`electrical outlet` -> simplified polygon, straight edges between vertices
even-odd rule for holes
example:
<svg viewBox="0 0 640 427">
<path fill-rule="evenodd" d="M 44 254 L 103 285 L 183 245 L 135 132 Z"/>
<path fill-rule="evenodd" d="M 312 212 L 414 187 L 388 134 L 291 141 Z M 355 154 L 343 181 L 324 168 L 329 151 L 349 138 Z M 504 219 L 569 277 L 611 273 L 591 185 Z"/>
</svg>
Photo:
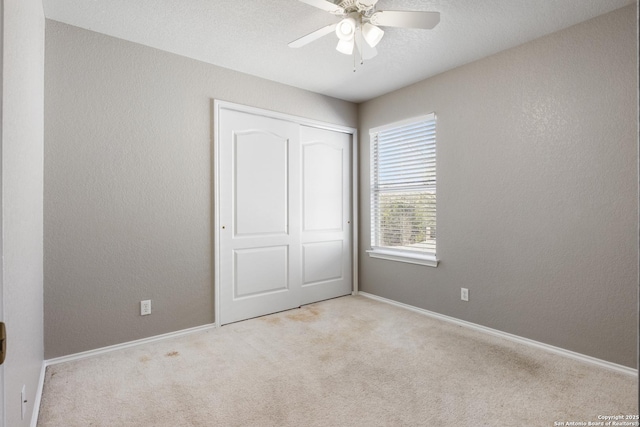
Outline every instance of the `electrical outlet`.
<svg viewBox="0 0 640 427">
<path fill-rule="evenodd" d="M 465 301 L 469 301 L 469 290 L 466 288 L 461 288 L 461 300 Z"/>
<path fill-rule="evenodd" d="M 151 314 L 151 300 L 144 300 L 140 302 L 140 315 L 142 315 L 142 316 Z"/>
<path fill-rule="evenodd" d="M 27 408 L 26 389 L 26 385 L 22 385 L 21 396 L 21 420 L 24 420 L 26 413 Z"/>
</svg>

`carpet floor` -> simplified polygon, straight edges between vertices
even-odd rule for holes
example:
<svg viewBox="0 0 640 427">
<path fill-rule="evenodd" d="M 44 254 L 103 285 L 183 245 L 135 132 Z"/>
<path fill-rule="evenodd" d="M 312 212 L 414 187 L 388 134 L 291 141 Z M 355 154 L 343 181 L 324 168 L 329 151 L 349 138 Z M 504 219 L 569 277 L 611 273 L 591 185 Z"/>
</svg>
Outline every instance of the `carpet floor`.
<svg viewBox="0 0 640 427">
<path fill-rule="evenodd" d="M 638 414 L 636 378 L 444 322 L 366 298 L 349 296 L 189 335 L 120 350 L 89 358 L 47 367 L 38 427 L 107 426 L 528 426 L 558 426 L 573 422 L 597 422 L 599 416 Z"/>
</svg>

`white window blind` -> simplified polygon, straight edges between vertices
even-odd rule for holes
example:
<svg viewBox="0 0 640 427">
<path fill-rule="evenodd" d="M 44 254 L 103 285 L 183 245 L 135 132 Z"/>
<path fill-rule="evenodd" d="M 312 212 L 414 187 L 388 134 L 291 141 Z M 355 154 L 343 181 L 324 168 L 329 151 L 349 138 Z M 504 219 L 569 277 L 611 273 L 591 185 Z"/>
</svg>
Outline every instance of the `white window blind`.
<svg viewBox="0 0 640 427">
<path fill-rule="evenodd" d="M 435 113 L 425 116 L 371 129 L 371 247 L 370 255 L 379 257 L 428 265 L 437 265 L 436 256 L 436 126 Z"/>
</svg>

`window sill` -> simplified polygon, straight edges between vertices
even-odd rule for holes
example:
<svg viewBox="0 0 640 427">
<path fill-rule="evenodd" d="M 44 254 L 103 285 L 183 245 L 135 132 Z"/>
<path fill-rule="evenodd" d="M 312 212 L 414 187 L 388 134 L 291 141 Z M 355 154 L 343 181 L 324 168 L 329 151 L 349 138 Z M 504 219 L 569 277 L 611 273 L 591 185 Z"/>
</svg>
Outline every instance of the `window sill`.
<svg viewBox="0 0 640 427">
<path fill-rule="evenodd" d="M 439 262 L 434 255 L 428 254 L 418 254 L 399 251 L 380 249 L 366 250 L 370 257 L 400 262 L 422 265 L 432 267 L 437 267 Z"/>
</svg>

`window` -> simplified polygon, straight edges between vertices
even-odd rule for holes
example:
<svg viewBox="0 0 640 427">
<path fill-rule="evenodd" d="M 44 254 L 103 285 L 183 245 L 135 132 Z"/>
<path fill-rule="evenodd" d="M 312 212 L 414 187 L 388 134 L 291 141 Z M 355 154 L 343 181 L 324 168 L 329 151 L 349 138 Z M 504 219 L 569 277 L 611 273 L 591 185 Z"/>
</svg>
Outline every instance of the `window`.
<svg viewBox="0 0 640 427">
<path fill-rule="evenodd" d="M 368 252 L 371 257 L 387 259 L 437 267 L 436 248 L 436 122 L 435 113 L 420 117 L 375 128 L 370 130 L 371 152 L 371 248 Z"/>
</svg>

